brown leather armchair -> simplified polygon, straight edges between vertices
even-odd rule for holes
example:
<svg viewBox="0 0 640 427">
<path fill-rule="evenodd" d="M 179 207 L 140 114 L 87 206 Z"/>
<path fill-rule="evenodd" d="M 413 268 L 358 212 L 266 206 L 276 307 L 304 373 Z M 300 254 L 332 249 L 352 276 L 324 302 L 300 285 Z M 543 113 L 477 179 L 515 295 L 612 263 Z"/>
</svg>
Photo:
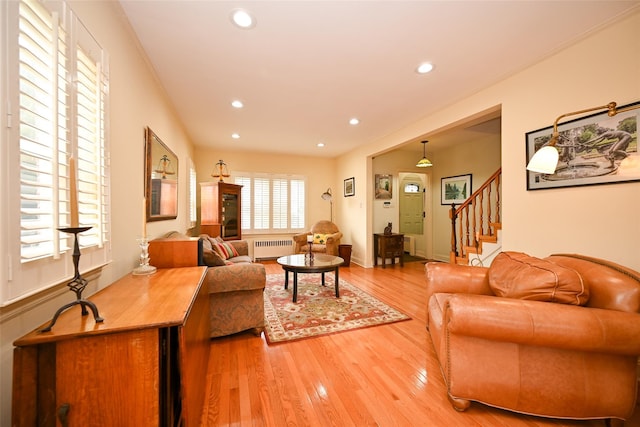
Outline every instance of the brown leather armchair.
<svg viewBox="0 0 640 427">
<path fill-rule="evenodd" d="M 427 327 L 446 383 L 449 400 L 456 410 L 465 411 L 473 401 L 518 412 L 554 418 L 597 419 L 602 418 L 619 425 L 633 413 L 636 405 L 638 380 L 638 357 L 640 350 L 640 273 L 608 261 L 579 255 L 558 254 L 543 259 L 578 273 L 590 293 L 585 305 L 573 305 L 524 299 L 497 297 L 490 286 L 489 268 L 435 263 L 429 263 L 425 266 L 428 295 Z"/>
<path fill-rule="evenodd" d="M 312 251 L 315 253 L 325 253 L 331 255 L 338 256 L 338 249 L 342 235 L 338 228 L 332 221 L 322 220 L 313 225 L 310 232 L 293 236 L 295 247 L 295 253 L 303 253 L 308 252 L 307 236 L 312 235 L 314 236 L 321 235 L 320 242 L 317 238 L 312 247 Z"/>
</svg>

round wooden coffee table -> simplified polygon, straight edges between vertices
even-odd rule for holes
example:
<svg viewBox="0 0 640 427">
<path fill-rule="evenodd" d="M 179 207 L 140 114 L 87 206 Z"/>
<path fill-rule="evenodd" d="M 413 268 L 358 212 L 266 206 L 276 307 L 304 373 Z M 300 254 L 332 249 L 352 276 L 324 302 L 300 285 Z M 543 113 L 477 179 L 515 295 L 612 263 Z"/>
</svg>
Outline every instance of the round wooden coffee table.
<svg viewBox="0 0 640 427">
<path fill-rule="evenodd" d="M 308 254 L 295 254 L 281 257 L 277 259 L 277 263 L 280 264 L 285 272 L 285 289 L 288 289 L 289 276 L 289 272 L 293 272 L 293 303 L 297 302 L 297 277 L 298 273 L 322 273 L 322 286 L 325 286 L 325 272 L 334 271 L 335 283 L 335 290 L 336 298 L 339 298 L 339 266 L 343 264 L 344 260 L 337 256 L 322 254 L 315 254 L 310 262 Z"/>
</svg>

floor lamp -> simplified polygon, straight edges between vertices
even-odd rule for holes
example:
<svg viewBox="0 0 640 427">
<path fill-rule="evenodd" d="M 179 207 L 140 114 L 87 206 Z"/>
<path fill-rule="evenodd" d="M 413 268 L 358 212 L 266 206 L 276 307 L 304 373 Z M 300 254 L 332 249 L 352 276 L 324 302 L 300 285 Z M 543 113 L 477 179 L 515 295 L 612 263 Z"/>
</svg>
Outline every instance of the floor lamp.
<svg viewBox="0 0 640 427">
<path fill-rule="evenodd" d="M 322 199 L 330 202 L 330 221 L 333 222 L 332 202 L 332 195 L 331 190 L 329 187 L 321 196 Z"/>
</svg>

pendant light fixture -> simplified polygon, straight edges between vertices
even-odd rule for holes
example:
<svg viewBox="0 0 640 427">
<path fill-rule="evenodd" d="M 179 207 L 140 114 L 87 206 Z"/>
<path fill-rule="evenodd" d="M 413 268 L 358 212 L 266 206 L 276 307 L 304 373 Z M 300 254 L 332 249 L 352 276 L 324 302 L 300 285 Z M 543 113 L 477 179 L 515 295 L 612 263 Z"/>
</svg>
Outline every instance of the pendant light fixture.
<svg viewBox="0 0 640 427">
<path fill-rule="evenodd" d="M 426 145 L 428 141 L 422 141 L 423 147 L 423 157 L 416 165 L 416 167 L 424 168 L 433 166 L 431 161 L 430 160 L 426 158 Z"/>
</svg>

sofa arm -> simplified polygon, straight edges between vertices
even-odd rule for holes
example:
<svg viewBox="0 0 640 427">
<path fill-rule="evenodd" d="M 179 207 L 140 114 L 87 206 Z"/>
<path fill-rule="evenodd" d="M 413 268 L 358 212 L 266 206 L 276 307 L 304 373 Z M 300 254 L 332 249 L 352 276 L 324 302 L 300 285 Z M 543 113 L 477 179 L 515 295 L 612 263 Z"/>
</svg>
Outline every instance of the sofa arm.
<svg viewBox="0 0 640 427">
<path fill-rule="evenodd" d="M 236 240 L 232 241 L 228 241 L 236 250 L 237 251 L 239 256 L 248 256 L 249 254 L 248 245 L 248 241 L 246 240 Z"/>
<path fill-rule="evenodd" d="M 492 296 L 456 294 L 449 298 L 444 309 L 444 323 L 449 334 L 471 336 L 488 340 L 581 351 L 628 355 L 640 355 L 640 342 L 637 338 L 640 334 L 640 314 L 546 302 L 503 298 Z"/>
<path fill-rule="evenodd" d="M 479 267 L 464 265 L 458 265 L 439 262 L 428 262 L 425 266 L 425 271 L 427 287 L 427 303 L 433 294 L 440 293 L 457 293 L 487 295 L 494 295 L 489 287 L 488 272 L 488 267 Z"/>
<path fill-rule="evenodd" d="M 266 275 L 264 265 L 260 264 L 242 263 L 227 266 L 213 267 L 209 267 L 206 274 L 205 283 L 209 290 L 209 294 L 243 290 L 260 289 L 264 289 L 266 282 Z"/>
</svg>

